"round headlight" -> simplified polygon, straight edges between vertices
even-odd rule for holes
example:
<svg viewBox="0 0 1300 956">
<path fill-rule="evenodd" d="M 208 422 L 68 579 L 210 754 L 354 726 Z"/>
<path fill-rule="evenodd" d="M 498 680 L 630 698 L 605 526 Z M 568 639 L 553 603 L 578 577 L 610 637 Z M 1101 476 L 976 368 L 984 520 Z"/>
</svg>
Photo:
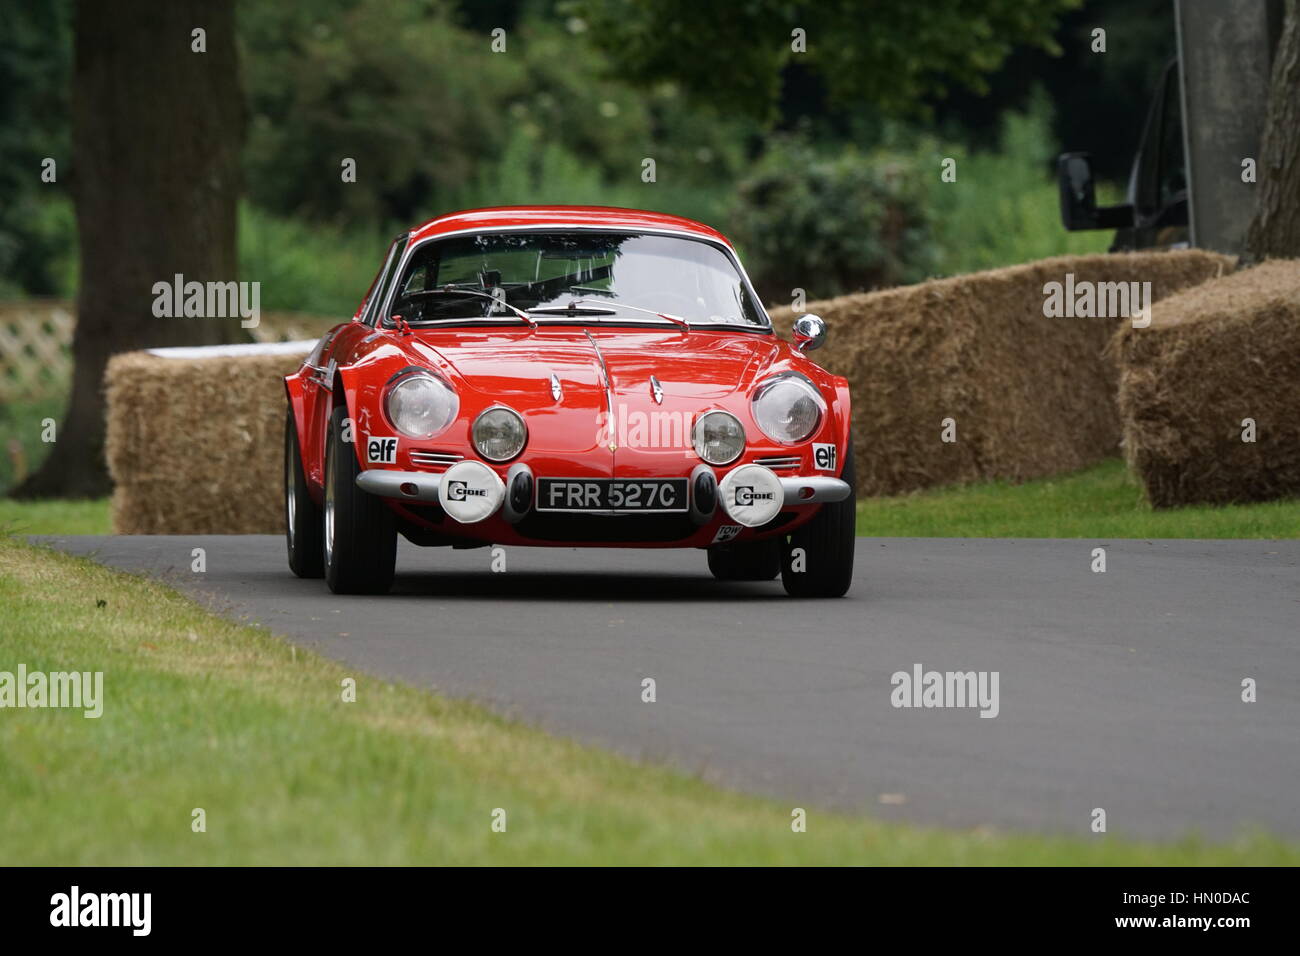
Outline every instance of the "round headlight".
<svg viewBox="0 0 1300 956">
<path fill-rule="evenodd" d="M 505 462 L 515 457 L 523 450 L 527 437 L 526 426 L 521 416 L 509 408 L 498 406 L 486 410 L 477 417 L 472 427 L 472 436 L 475 447 L 482 457 L 492 462 Z"/>
<path fill-rule="evenodd" d="M 825 402 L 815 387 L 804 378 L 791 375 L 772 379 L 759 386 L 752 399 L 752 412 L 756 423 L 768 437 L 783 444 L 796 444 L 809 438 L 818 428 L 826 409 Z"/>
<path fill-rule="evenodd" d="M 743 452 L 745 445 L 744 428 L 736 417 L 724 411 L 716 410 L 705 413 L 697 420 L 692 431 L 692 441 L 694 449 L 701 459 L 712 465 L 726 465 L 736 460 Z"/>
<path fill-rule="evenodd" d="M 408 437 L 424 439 L 432 437 L 446 429 L 456 417 L 459 409 L 459 401 L 456 392 L 441 379 L 427 373 L 410 374 L 399 381 L 389 390 L 386 401 L 386 409 L 389 420 L 397 430 Z"/>
</svg>

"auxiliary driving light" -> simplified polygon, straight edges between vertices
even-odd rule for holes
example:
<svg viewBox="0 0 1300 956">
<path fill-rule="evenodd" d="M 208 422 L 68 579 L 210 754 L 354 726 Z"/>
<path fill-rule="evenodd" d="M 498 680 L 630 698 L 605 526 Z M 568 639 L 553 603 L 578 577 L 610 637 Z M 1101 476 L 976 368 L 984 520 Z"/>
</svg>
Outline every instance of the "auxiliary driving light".
<svg viewBox="0 0 1300 956">
<path fill-rule="evenodd" d="M 777 516 L 784 503 L 784 493 L 779 477 L 767 467 L 756 464 L 747 464 L 734 469 L 723 478 L 720 488 L 723 507 L 727 514 L 737 523 L 745 527 L 757 527 L 767 523 Z"/>
<path fill-rule="evenodd" d="M 491 516 L 500 508 L 504 498 L 504 485 L 494 471 L 479 461 L 463 460 L 451 466 L 441 477 L 438 494 L 440 504 L 445 512 L 456 521 L 463 524 L 475 523 Z"/>
</svg>

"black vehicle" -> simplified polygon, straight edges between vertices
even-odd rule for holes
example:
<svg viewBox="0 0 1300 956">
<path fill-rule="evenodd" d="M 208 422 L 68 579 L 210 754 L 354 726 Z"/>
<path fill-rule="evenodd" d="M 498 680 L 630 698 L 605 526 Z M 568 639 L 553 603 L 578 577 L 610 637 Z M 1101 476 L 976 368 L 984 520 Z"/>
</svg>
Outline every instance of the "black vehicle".
<svg viewBox="0 0 1300 956">
<path fill-rule="evenodd" d="M 1066 230 L 1117 229 L 1110 252 L 1183 247 L 1189 245 L 1187 180 L 1183 133 L 1181 88 L 1176 59 L 1167 64 L 1152 100 L 1139 147 L 1132 166 L 1124 205 L 1097 207 L 1089 152 L 1065 152 L 1058 157 L 1061 216 Z"/>
</svg>

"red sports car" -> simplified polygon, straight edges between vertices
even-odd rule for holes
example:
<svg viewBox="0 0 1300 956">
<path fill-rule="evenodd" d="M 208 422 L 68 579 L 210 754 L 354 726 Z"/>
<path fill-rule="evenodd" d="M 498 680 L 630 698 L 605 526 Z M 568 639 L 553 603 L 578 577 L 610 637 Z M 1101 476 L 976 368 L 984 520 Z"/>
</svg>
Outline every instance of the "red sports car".
<svg viewBox="0 0 1300 956">
<path fill-rule="evenodd" d="M 286 492 L 288 558 L 294 573 L 325 578 L 333 592 L 376 593 L 392 586 L 398 532 L 417 545 L 701 548 L 719 580 L 772 580 L 779 574 L 789 595 L 840 597 L 850 586 L 854 553 L 855 501 L 848 384 L 804 357 L 826 338 L 823 321 L 808 314 L 795 322 L 793 346 L 778 338 L 731 245 L 720 233 L 697 222 L 664 214 L 612 208 L 555 206 L 488 209 L 447 214 L 395 238 L 356 316 L 325 334 L 297 372 L 287 377 Z"/>
</svg>

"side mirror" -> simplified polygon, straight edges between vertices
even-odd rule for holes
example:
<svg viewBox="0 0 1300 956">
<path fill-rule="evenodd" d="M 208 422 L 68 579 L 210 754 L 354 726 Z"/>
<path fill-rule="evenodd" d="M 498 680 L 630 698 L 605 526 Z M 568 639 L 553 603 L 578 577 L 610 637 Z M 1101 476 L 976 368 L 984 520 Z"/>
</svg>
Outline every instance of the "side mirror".
<svg viewBox="0 0 1300 956">
<path fill-rule="evenodd" d="M 805 314 L 797 319 L 793 324 L 792 331 L 796 350 L 803 353 L 818 349 L 825 343 L 827 332 L 826 324 L 819 316 L 812 314 Z"/>
<path fill-rule="evenodd" d="M 1132 227 L 1132 207 L 1125 205 L 1098 208 L 1096 204 L 1094 176 L 1091 167 L 1089 154 L 1085 152 L 1066 152 L 1058 157 L 1057 168 L 1061 217 L 1065 229 L 1070 231 Z"/>
</svg>

